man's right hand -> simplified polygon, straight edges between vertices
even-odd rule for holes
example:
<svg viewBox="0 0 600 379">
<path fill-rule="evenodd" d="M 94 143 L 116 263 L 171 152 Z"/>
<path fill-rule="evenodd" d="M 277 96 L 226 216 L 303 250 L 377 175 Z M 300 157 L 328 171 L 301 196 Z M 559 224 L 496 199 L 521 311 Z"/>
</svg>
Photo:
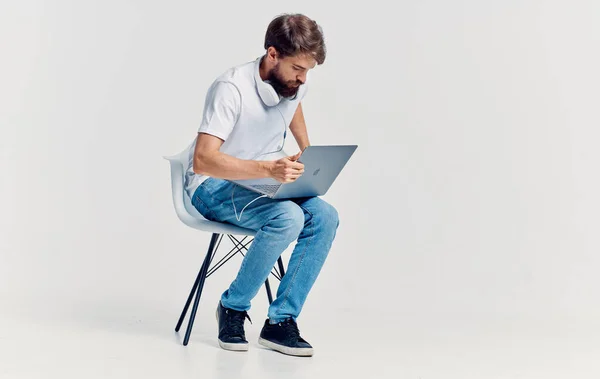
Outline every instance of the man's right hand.
<svg viewBox="0 0 600 379">
<path fill-rule="evenodd" d="M 299 152 L 292 156 L 285 157 L 273 162 L 270 169 L 270 176 L 278 181 L 282 183 L 289 183 L 294 181 L 298 179 L 304 172 L 304 165 L 297 161 L 302 153 L 303 152 Z"/>
</svg>

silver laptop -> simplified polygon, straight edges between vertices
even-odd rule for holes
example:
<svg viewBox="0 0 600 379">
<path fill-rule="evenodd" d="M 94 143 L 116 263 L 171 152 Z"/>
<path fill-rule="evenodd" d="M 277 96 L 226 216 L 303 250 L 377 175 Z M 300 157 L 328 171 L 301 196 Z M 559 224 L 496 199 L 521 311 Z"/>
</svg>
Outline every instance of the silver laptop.
<svg viewBox="0 0 600 379">
<path fill-rule="evenodd" d="M 244 180 L 233 180 L 233 182 L 243 187 L 262 194 L 274 199 L 285 199 L 292 198 L 321 196 L 325 194 L 328 190 L 357 148 L 357 145 L 330 145 L 326 146 L 308 146 L 302 153 L 298 161 L 304 165 L 305 172 L 296 180 L 290 183 L 281 183 L 274 179 L 269 178 Z"/>
</svg>

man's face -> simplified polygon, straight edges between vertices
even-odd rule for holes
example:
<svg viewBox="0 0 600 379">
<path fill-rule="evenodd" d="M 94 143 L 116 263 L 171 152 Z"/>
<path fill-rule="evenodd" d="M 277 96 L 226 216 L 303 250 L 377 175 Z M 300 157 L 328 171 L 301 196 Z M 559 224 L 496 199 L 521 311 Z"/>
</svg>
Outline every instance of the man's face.
<svg viewBox="0 0 600 379">
<path fill-rule="evenodd" d="M 307 74 L 309 70 L 315 67 L 316 62 L 311 56 L 290 56 L 283 58 L 279 58 L 274 68 L 270 71 L 267 79 L 274 88 L 278 94 L 284 97 L 292 97 L 296 95 L 301 85 L 305 83 Z"/>
</svg>

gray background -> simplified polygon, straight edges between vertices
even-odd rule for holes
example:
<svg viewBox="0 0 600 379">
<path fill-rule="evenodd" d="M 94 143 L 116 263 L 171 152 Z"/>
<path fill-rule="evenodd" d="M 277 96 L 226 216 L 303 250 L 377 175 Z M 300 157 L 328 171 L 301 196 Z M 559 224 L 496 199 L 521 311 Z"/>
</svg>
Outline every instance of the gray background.
<svg viewBox="0 0 600 379">
<path fill-rule="evenodd" d="M 312 144 L 359 144 L 357 151 L 325 198 L 340 212 L 341 224 L 333 249 L 300 319 L 300 325 L 321 347 L 320 361 L 280 361 L 274 371 L 300 375 L 329 372 L 362 377 L 467 378 L 599 377 L 600 304 L 598 300 L 600 187 L 599 164 L 600 4 L 596 1 L 373 1 L 350 4 L 319 1 L 287 2 L 261 0 L 257 2 L 137 1 L 4 1 L 0 6 L 0 318 L 0 373 L 8 378 L 92 375 L 116 377 L 201 375 L 202 348 L 217 353 L 213 311 L 219 295 L 233 277 L 241 260 L 237 258 L 208 280 L 190 347 L 183 348 L 171 332 L 203 257 L 210 235 L 189 229 L 176 218 L 171 201 L 168 163 L 161 157 L 179 152 L 195 137 L 207 87 L 224 69 L 260 57 L 266 25 L 281 12 L 302 12 L 323 26 L 328 50 L 327 62 L 311 71 L 310 90 L 303 105 Z M 251 333 L 257 334 L 266 312 L 266 297 L 262 291 L 253 303 Z M 271 355 L 263 351 L 247 370 L 267 373 Z M 213 376 L 227 370 L 230 355 L 219 356 Z M 139 351 L 154 345 L 153 360 Z M 172 367 L 158 364 L 165 355 L 172 358 Z M 287 152 L 296 153 L 294 141 L 288 141 Z M 171 355 L 157 353 L 167 344 Z"/>
</svg>

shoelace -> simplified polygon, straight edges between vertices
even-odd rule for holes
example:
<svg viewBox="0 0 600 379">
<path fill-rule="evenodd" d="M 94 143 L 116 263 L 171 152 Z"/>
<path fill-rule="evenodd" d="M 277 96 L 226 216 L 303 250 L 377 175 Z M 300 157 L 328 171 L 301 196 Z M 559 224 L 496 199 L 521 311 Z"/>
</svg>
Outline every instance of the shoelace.
<svg viewBox="0 0 600 379">
<path fill-rule="evenodd" d="M 229 332 L 228 334 L 231 336 L 244 336 L 244 331 L 243 327 L 246 317 L 252 324 L 252 320 L 246 311 L 241 312 L 228 310 L 225 312 L 228 318 Z"/>
<path fill-rule="evenodd" d="M 279 324 L 284 328 L 284 330 L 287 338 L 295 341 L 299 340 L 300 336 L 300 332 L 296 322 L 292 319 L 289 319 Z"/>
</svg>

